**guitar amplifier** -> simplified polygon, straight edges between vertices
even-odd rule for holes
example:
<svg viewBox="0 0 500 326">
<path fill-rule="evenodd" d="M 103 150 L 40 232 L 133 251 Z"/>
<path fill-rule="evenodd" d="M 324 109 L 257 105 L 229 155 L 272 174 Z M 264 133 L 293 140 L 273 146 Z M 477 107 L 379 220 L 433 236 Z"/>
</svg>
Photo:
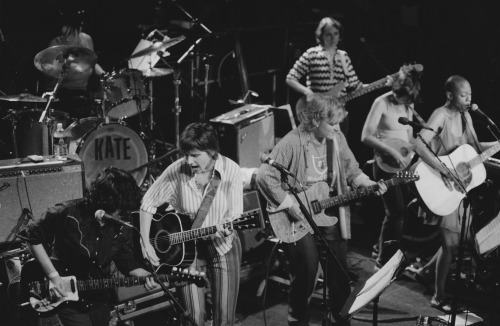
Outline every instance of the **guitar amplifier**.
<svg viewBox="0 0 500 326">
<path fill-rule="evenodd" d="M 28 162 L 22 162 L 18 159 L 0 160 L 0 243 L 15 240 L 15 235 L 23 228 L 30 218 L 38 219 L 48 207 L 61 202 L 82 197 L 84 189 L 84 171 L 82 162 L 75 160 L 59 161 L 50 156 L 46 156 L 43 161 L 38 163 Z"/>
<path fill-rule="evenodd" d="M 257 168 L 261 166 L 260 156 L 264 153 L 268 153 L 273 149 L 275 142 L 275 129 L 274 114 L 270 106 L 256 105 L 246 105 L 209 120 L 217 132 L 219 141 L 221 154 L 228 157 L 237 163 L 242 167 L 249 168 L 253 167 Z"/>
</svg>

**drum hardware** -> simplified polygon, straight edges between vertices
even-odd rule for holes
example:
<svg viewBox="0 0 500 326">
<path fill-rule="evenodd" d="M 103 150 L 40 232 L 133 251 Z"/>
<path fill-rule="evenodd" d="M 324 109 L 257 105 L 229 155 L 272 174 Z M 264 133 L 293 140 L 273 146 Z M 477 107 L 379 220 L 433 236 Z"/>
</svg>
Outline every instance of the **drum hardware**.
<svg viewBox="0 0 500 326">
<path fill-rule="evenodd" d="M 138 58 L 147 55 L 159 52 L 160 51 L 162 52 L 171 47 L 181 42 L 185 39 L 185 36 L 180 36 L 178 37 L 169 39 L 169 40 L 164 41 L 156 42 L 149 47 L 135 53 L 131 56 L 126 59 L 127 60 L 133 59 L 134 58 Z"/>
<path fill-rule="evenodd" d="M 42 103 L 47 102 L 47 99 L 42 97 L 35 96 L 28 93 L 20 93 L 22 94 L 14 95 L 10 95 L 0 96 L 0 100 L 8 101 L 13 102 L 19 102 L 38 103 Z"/>
<path fill-rule="evenodd" d="M 83 47 L 66 45 L 53 46 L 41 51 L 35 56 L 34 61 L 35 67 L 47 76 L 57 78 L 57 81 L 52 92 L 45 93 L 43 97 L 48 96 L 48 100 L 45 108 L 40 117 L 39 122 L 47 125 L 49 136 L 49 141 L 48 152 L 52 155 L 53 147 L 53 135 L 51 121 L 51 110 L 49 110 L 51 103 L 55 100 L 57 92 L 63 80 L 75 80 L 86 74 L 93 69 L 97 60 L 97 55 L 91 50 Z"/>
</svg>

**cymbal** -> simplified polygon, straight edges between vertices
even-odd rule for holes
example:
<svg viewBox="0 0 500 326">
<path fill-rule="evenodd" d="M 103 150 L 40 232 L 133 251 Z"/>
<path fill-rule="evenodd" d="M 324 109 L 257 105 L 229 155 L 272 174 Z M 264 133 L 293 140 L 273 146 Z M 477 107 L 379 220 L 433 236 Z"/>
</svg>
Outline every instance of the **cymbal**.
<svg viewBox="0 0 500 326">
<path fill-rule="evenodd" d="M 186 36 L 181 36 L 174 38 L 161 42 L 156 42 L 152 45 L 149 47 L 139 51 L 135 53 L 126 60 L 131 59 L 132 59 L 158 52 L 159 51 L 163 51 L 184 40 Z"/>
<path fill-rule="evenodd" d="M 149 68 L 151 69 L 142 70 L 142 73 L 144 77 L 159 77 L 168 75 L 173 73 L 174 71 L 173 69 L 165 68 Z"/>
<path fill-rule="evenodd" d="M 22 93 L 18 95 L 12 95 L 0 96 L 0 100 L 2 100 L 14 102 L 25 102 L 38 103 L 47 102 L 47 99 L 29 94 L 30 93 Z"/>
<path fill-rule="evenodd" d="M 34 59 L 34 66 L 43 73 L 51 77 L 58 78 L 63 70 L 63 66 L 66 58 L 67 68 L 67 73 L 65 77 L 66 80 L 75 80 L 81 78 L 94 68 L 94 66 L 97 61 L 97 55 L 90 49 L 78 46 L 68 45 L 56 45 L 43 50 L 36 55 Z"/>
</svg>

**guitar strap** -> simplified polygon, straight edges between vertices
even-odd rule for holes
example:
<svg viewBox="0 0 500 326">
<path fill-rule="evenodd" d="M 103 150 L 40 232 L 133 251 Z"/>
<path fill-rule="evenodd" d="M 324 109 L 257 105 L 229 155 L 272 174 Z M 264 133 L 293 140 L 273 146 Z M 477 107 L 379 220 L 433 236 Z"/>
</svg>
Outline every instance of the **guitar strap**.
<svg viewBox="0 0 500 326">
<path fill-rule="evenodd" d="M 336 134 L 332 140 L 327 139 L 326 143 L 327 147 L 327 161 L 329 182 L 333 188 L 337 190 L 337 195 L 343 195 L 348 190 L 345 176 L 345 172 L 342 166 L 342 162 L 337 135 Z M 342 239 L 351 239 L 350 216 L 349 205 L 339 206 L 339 223 Z M 334 179 L 333 176 L 337 176 Z"/>
<path fill-rule="evenodd" d="M 194 219 L 191 229 L 196 229 L 201 227 L 207 215 L 212 203 L 217 191 L 219 185 L 221 181 L 219 173 L 215 173 L 215 167 L 214 169 L 212 177 L 208 186 L 209 188 L 206 193 L 198 210 Z M 226 162 L 224 157 L 220 156 L 223 161 L 224 167 Z"/>
</svg>

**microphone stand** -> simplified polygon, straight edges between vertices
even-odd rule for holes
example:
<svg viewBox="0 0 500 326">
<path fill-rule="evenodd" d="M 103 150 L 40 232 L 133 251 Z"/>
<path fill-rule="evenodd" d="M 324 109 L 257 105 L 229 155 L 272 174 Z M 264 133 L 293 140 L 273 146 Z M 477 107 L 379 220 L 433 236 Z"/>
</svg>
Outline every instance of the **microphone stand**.
<svg viewBox="0 0 500 326">
<path fill-rule="evenodd" d="M 345 277 L 346 280 L 350 285 L 351 281 L 347 272 L 339 261 L 335 254 L 328 244 L 308 210 L 300 199 L 296 188 L 291 186 L 288 180 L 288 174 L 279 169 L 281 176 L 281 181 L 287 185 L 290 192 L 295 198 L 299 206 L 302 213 L 311 227 L 314 233 L 313 234 L 320 248 L 320 260 L 323 261 L 322 267 L 324 267 L 323 274 L 323 294 L 322 298 L 323 302 L 323 316 L 322 325 L 326 326 L 330 324 L 329 313 L 329 308 L 327 300 L 328 272 L 328 267 L 329 259 L 332 259 Z"/>
<path fill-rule="evenodd" d="M 64 62 L 56 83 L 52 92 L 45 93 L 49 96 L 46 106 L 41 115 L 39 119 L 39 123 L 46 123 L 49 135 L 49 143 L 48 154 L 51 155 L 53 154 L 53 135 L 52 128 L 53 130 L 51 115 L 51 110 L 48 109 L 54 100 L 58 90 L 63 80 L 66 76 L 68 72 L 67 56 L 65 57 Z M 43 153 L 43 148 L 42 151 Z"/>
<path fill-rule="evenodd" d="M 465 236 L 466 222 L 466 214 L 467 208 L 470 203 L 469 194 L 461 180 L 450 171 L 450 170 L 439 157 L 431 148 L 428 143 L 422 137 L 419 132 L 417 135 L 429 150 L 441 164 L 448 172 L 452 177 L 454 181 L 458 185 L 465 195 L 464 204 L 464 216 L 462 217 L 457 258 L 457 264 L 456 269 L 458 273 L 455 280 L 455 284 L 453 292 L 453 298 L 451 308 L 451 319 L 449 325 L 451 326 L 455 326 L 458 303 L 459 287 L 461 270 L 463 265 L 464 249 Z M 440 137 L 437 133 L 435 134 Z"/>
<path fill-rule="evenodd" d="M 182 315 L 189 319 L 193 326 L 198 326 L 193 318 L 182 306 L 165 285 L 160 279 L 151 261 L 150 257 L 146 254 L 146 260 L 149 264 L 151 273 L 155 281 L 162 289 L 164 293 L 174 304 L 174 309 L 178 309 L 177 311 L 182 312 Z M 131 226 L 132 229 L 139 233 L 141 245 L 146 253 L 145 247 L 144 245 L 145 241 L 137 227 Z"/>
</svg>

